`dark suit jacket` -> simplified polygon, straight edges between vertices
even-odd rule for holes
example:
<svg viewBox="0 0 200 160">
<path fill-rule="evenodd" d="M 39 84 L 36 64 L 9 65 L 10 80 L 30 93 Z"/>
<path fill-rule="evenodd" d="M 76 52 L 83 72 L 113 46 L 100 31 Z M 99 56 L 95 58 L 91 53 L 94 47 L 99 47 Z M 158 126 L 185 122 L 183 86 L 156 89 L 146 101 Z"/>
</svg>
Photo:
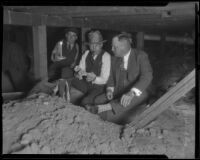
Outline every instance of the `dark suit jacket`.
<svg viewBox="0 0 200 160">
<path fill-rule="evenodd" d="M 148 55 L 143 51 L 135 49 L 131 49 L 131 52 L 129 57 L 127 71 L 128 69 L 128 79 L 131 85 L 130 90 L 132 86 L 142 91 L 147 90 L 147 89 L 151 83 L 153 77 L 152 73 L 153 74 L 152 68 L 148 58 Z M 109 78 L 107 85 L 107 87 L 114 87 L 118 86 L 119 82 L 118 84 L 120 69 L 120 58 L 118 57 L 112 57 L 111 66 L 111 70 Z"/>
</svg>

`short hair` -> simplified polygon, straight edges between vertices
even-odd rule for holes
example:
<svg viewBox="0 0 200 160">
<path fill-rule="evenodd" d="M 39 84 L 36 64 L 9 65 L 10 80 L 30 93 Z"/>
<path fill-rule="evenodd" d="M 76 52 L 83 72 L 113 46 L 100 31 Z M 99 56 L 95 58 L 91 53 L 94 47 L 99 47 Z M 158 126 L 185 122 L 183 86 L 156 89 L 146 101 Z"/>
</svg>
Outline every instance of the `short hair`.
<svg viewBox="0 0 200 160">
<path fill-rule="evenodd" d="M 121 32 L 121 33 L 115 36 L 116 37 L 117 37 L 119 41 L 123 40 L 127 40 L 131 45 L 132 43 L 132 37 L 130 33 L 125 32 Z"/>
</svg>

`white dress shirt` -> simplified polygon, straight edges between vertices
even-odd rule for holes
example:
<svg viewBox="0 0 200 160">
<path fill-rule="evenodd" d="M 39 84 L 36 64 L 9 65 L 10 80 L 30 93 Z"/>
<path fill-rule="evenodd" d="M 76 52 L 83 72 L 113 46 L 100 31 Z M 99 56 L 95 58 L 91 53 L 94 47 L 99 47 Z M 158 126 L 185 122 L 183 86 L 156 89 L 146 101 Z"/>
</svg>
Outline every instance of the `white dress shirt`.
<svg viewBox="0 0 200 160">
<path fill-rule="evenodd" d="M 123 57 L 124 67 L 125 70 L 127 70 L 128 66 L 129 56 L 130 58 L 131 49 L 130 49 L 127 54 Z M 130 89 L 132 90 L 131 91 L 135 93 L 136 96 L 140 96 L 142 93 L 140 90 L 134 87 Z M 107 89 L 112 91 L 113 93 L 114 91 L 114 87 L 108 87 Z"/>
<path fill-rule="evenodd" d="M 97 76 L 95 80 L 91 83 L 98 84 L 106 84 L 108 80 L 110 73 L 111 61 L 111 57 L 109 53 L 108 52 L 104 52 L 103 56 L 102 57 L 102 64 L 100 76 Z M 83 55 L 80 61 L 79 66 L 83 71 L 86 71 L 86 63 L 85 65 L 86 58 L 89 52 L 89 50 L 87 50 Z M 97 55 L 93 57 L 95 58 L 93 59 L 96 59 Z"/>
<path fill-rule="evenodd" d="M 123 57 L 124 65 L 124 69 L 127 70 L 128 66 L 128 62 L 131 50 L 132 49 L 130 49 L 127 54 Z"/>
</svg>

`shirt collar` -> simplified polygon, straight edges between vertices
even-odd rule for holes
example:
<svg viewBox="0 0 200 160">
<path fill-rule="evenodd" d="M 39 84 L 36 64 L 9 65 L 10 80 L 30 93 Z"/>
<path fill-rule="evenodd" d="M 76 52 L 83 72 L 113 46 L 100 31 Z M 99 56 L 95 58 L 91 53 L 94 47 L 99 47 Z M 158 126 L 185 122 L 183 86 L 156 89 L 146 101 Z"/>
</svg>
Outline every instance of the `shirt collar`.
<svg viewBox="0 0 200 160">
<path fill-rule="evenodd" d="M 123 61 L 127 61 L 130 55 L 131 51 L 131 48 L 126 55 L 125 55 L 123 59 L 125 60 Z"/>
</svg>

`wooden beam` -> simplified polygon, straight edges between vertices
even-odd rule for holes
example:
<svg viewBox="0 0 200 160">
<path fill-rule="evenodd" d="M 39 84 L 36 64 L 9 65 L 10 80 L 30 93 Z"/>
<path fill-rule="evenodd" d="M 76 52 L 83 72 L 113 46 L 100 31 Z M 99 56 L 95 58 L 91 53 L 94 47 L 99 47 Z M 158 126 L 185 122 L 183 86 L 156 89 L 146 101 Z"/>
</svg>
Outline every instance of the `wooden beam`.
<svg viewBox="0 0 200 160">
<path fill-rule="evenodd" d="M 32 18 L 30 13 L 29 13 L 13 12 L 9 10 L 5 10 L 4 8 L 3 15 L 3 23 L 5 24 L 20 25 L 32 25 Z"/>
<path fill-rule="evenodd" d="M 4 101 L 17 99 L 21 98 L 24 94 L 23 92 L 10 92 L 6 93 L 2 93 L 2 96 Z"/>
<path fill-rule="evenodd" d="M 34 75 L 36 79 L 40 79 L 47 78 L 47 41 L 46 30 L 46 26 L 33 26 L 33 41 L 34 59 Z"/>
<path fill-rule="evenodd" d="M 193 88 L 195 87 L 195 70 L 194 70 L 189 74 L 182 80 L 173 88 L 171 89 L 154 103 L 139 115 L 136 117 L 134 119 L 129 125 L 130 126 L 134 126 L 135 128 L 139 128 L 143 127 L 153 120 L 170 106 L 183 96 Z"/>
<path fill-rule="evenodd" d="M 137 7 L 131 6 L 7 6 L 4 8 L 10 9 L 14 11 L 26 11 L 34 13 L 44 14 L 59 15 L 70 15 L 73 17 L 85 17 L 102 16 L 113 15 L 111 16 L 128 15 L 134 15 L 147 14 L 145 15 L 152 14 L 159 14 L 163 11 L 171 11 L 180 12 L 180 15 L 185 14 L 190 14 L 192 10 L 193 11 L 193 15 L 195 14 L 194 11 L 195 3 L 198 3 L 196 2 L 190 2 L 186 3 L 170 3 L 166 6 L 157 7 L 153 7 L 147 6 L 149 7 L 145 7 L 139 6 L 141 7 L 135 6 Z"/>
<path fill-rule="evenodd" d="M 183 43 L 189 45 L 194 45 L 194 39 L 189 37 L 178 37 L 170 36 L 166 36 L 165 38 L 165 42 L 176 42 Z M 162 41 L 162 37 L 157 35 L 151 35 L 145 34 L 144 36 L 144 40 L 150 40 L 155 41 L 153 40 L 158 41 Z"/>
<path fill-rule="evenodd" d="M 4 24 L 17 25 L 23 25 L 27 26 L 38 25 L 57 26 L 69 26 L 80 27 L 83 25 L 81 20 L 77 20 L 73 21 L 71 17 L 67 16 L 63 17 L 59 16 L 52 16 L 36 14 L 21 12 L 16 12 L 5 9 L 4 8 L 3 22 Z"/>
</svg>

